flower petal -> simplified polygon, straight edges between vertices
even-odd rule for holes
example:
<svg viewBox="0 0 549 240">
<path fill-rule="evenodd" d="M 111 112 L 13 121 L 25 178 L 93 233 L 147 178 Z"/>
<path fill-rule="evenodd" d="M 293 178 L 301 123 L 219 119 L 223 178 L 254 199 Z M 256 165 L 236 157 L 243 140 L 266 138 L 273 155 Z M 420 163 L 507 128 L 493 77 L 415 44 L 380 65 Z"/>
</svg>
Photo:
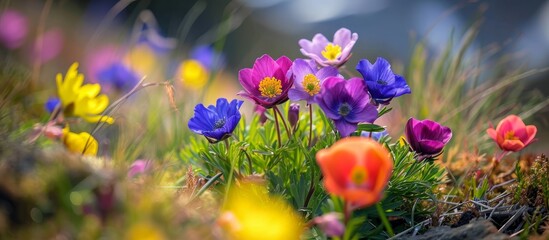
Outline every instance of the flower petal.
<svg viewBox="0 0 549 240">
<path fill-rule="evenodd" d="M 354 124 L 341 119 L 334 121 L 336 127 L 342 137 L 346 137 L 351 135 L 357 129 L 357 125 L 355 122 Z"/>
</svg>

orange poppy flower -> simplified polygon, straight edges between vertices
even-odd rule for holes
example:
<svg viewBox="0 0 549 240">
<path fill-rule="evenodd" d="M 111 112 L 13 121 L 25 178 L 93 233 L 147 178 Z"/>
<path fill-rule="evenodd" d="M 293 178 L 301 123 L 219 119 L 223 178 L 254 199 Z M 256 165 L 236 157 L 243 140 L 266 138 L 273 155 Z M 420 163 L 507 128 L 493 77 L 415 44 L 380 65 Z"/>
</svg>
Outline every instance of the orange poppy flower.
<svg viewBox="0 0 549 240">
<path fill-rule="evenodd" d="M 324 183 L 328 192 L 341 197 L 357 208 L 370 206 L 382 199 L 383 191 L 387 184 L 393 168 L 393 162 L 388 151 L 379 143 L 369 138 L 357 137 L 349 137 L 340 140 L 329 148 L 321 150 L 317 153 L 316 158 L 324 176 Z"/>
<path fill-rule="evenodd" d="M 534 125 L 530 125 L 526 126 L 520 117 L 514 115 L 510 115 L 505 118 L 501 120 L 495 129 L 491 127 L 487 131 L 488 135 L 496 142 L 501 149 L 505 151 L 516 152 L 521 150 L 528 145 L 533 142 L 537 129 Z"/>
</svg>

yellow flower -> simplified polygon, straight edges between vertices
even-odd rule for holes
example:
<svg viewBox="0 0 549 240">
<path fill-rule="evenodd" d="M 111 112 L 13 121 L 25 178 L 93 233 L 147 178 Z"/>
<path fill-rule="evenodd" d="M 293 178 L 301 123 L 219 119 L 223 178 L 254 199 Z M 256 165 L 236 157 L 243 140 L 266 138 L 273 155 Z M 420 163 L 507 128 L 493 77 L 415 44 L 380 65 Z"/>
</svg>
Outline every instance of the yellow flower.
<svg viewBox="0 0 549 240">
<path fill-rule="evenodd" d="M 198 90 L 202 89 L 207 82 L 209 78 L 209 73 L 206 67 L 196 60 L 186 60 L 181 63 L 180 68 L 180 74 L 181 80 L 184 86 L 194 90 Z"/>
<path fill-rule="evenodd" d="M 131 226 L 127 232 L 126 233 L 125 239 L 130 240 L 161 240 L 166 239 L 163 234 L 161 230 L 156 226 L 148 222 L 140 222 Z"/>
<path fill-rule="evenodd" d="M 63 142 L 67 149 L 72 152 L 80 154 L 87 155 L 96 156 L 98 149 L 98 142 L 93 136 L 86 132 L 76 133 L 70 132 L 68 126 L 63 129 Z"/>
<path fill-rule="evenodd" d="M 160 59 L 155 53 L 153 49 L 146 44 L 142 43 L 134 47 L 126 54 L 123 61 L 134 69 L 139 73 L 143 75 L 150 75 L 158 68 Z"/>
<path fill-rule="evenodd" d="M 99 84 L 83 84 L 84 80 L 84 75 L 78 72 L 78 63 L 76 62 L 71 65 L 66 74 L 64 80 L 61 73 L 57 74 L 56 79 L 59 97 L 62 104 L 63 114 L 68 117 L 80 117 L 89 122 L 106 122 L 110 124 L 114 122 L 113 118 L 105 115 L 100 115 L 107 107 L 109 103 L 109 100 L 107 96 L 103 94 L 99 95 L 101 88 Z"/>
<path fill-rule="evenodd" d="M 224 210 L 217 222 L 225 231 L 230 237 L 230 239 L 244 240 L 261 239 L 265 240 L 290 239 L 299 239 L 304 227 L 302 220 L 296 213 L 283 199 L 270 196 L 265 188 L 259 185 L 251 184 L 244 184 L 240 187 L 238 187 L 231 191 Z"/>
</svg>

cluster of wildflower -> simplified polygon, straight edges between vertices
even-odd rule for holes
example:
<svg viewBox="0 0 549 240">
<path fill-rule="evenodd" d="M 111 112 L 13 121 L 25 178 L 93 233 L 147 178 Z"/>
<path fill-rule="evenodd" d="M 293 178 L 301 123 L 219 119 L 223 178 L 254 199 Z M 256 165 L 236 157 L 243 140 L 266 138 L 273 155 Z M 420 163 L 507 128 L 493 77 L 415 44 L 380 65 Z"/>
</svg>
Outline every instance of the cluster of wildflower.
<svg viewBox="0 0 549 240">
<path fill-rule="evenodd" d="M 412 93 L 403 76 L 394 73 L 388 61 L 379 57 L 373 64 L 366 59 L 361 59 L 355 68 L 362 77 L 353 77 L 345 78 L 339 71 L 351 57 L 351 51 L 358 39 L 358 35 L 343 27 L 335 33 L 332 43 L 321 34 L 315 35 L 311 41 L 304 39 L 300 40 L 301 52 L 310 59 L 292 59 L 285 56 L 274 59 L 266 54 L 258 58 L 251 68 L 239 70 L 238 77 L 243 89 L 238 95 L 254 102 L 258 114 L 273 109 L 278 135 L 279 147 L 281 142 L 278 117 L 285 124 L 284 118 L 277 106 L 289 100 L 296 102 L 304 100 L 311 109 L 315 104 L 321 109 L 326 117 L 332 120 L 338 135 L 343 138 L 329 148 L 318 151 L 316 158 L 324 177 L 324 185 L 330 194 L 341 197 L 345 201 L 347 214 L 354 209 L 371 206 L 382 199 L 384 190 L 390 178 L 393 168 L 393 161 L 387 149 L 378 142 L 367 137 L 359 137 L 358 125 L 364 123 L 373 124 L 382 114 L 380 110 L 391 102 L 393 98 Z M 211 143 L 228 140 L 241 118 L 239 110 L 243 102 L 239 100 L 229 100 L 220 97 L 215 105 L 205 106 L 200 104 L 195 107 L 195 113 L 188 123 L 189 128 L 194 132 L 203 135 Z M 433 158 L 440 154 L 452 136 L 451 129 L 430 120 L 421 121 L 411 118 L 406 125 L 406 137 L 410 147 L 417 155 L 417 159 Z M 332 212 L 314 219 L 313 223 L 324 229 L 326 233 L 332 236 L 341 236 L 343 227 Z M 224 226 L 234 226 L 230 231 L 233 235 L 242 225 L 236 223 L 244 221 L 229 211 L 223 217 Z M 299 118 L 299 105 L 292 102 L 287 119 L 293 128 Z M 374 134 L 378 138 L 387 131 Z M 231 224 L 226 223 L 231 215 Z M 265 117 L 260 121 L 268 121 Z M 243 235 L 247 230 L 242 230 Z"/>
<path fill-rule="evenodd" d="M 56 77 L 57 89 L 58 98 L 49 98 L 45 105 L 47 109 L 52 115 L 51 120 L 44 128 L 45 135 L 55 139 L 60 139 L 69 151 L 81 154 L 95 156 L 98 151 L 98 142 L 92 135 L 87 132 L 75 133 L 70 131 L 67 118 L 81 118 L 91 123 L 104 122 L 110 124 L 114 122 L 113 118 L 103 114 L 109 103 L 109 99 L 105 94 L 100 94 L 101 90 L 100 84 L 84 84 L 84 75 L 78 72 L 78 63 L 74 62 L 70 67 L 64 77 L 60 72 Z"/>
<path fill-rule="evenodd" d="M 345 207 L 343 214 L 327 213 L 313 219 L 309 225 L 316 225 L 329 236 L 343 236 L 345 229 L 341 219 L 347 224 L 349 215 L 354 209 L 372 206 L 382 200 L 384 191 L 391 177 L 394 164 L 389 150 L 378 142 L 381 137 L 388 134 L 386 130 L 373 132 L 360 132 L 358 126 L 364 123 L 372 124 L 382 115 L 388 111 L 386 107 L 393 98 L 412 93 L 404 77 L 394 73 L 389 62 L 385 59 L 380 57 L 373 63 L 366 59 L 360 60 L 355 68 L 362 77 L 350 76 L 344 77 L 340 71 L 350 59 L 352 49 L 358 39 L 358 35 L 343 27 L 335 33 L 332 43 L 323 34 L 316 34 L 312 40 L 303 39 L 299 41 L 300 51 L 309 59 L 297 59 L 293 61 L 284 55 L 275 60 L 266 54 L 256 59 L 252 67 L 239 70 L 238 77 L 243 90 L 237 94 L 253 102 L 262 123 L 269 120 L 265 115 L 266 111 L 272 109 L 278 134 L 279 147 L 281 143 L 278 117 L 285 124 L 284 118 L 277 106 L 289 100 L 294 102 L 303 101 L 311 108 L 316 104 L 333 123 L 341 139 L 328 148 L 319 150 L 316 154 L 316 160 L 322 172 L 325 189 L 329 194 L 339 197 L 344 201 Z M 206 137 L 210 144 L 229 139 L 241 117 L 239 110 L 243 101 L 220 98 L 215 106 L 197 105 L 188 125 L 191 130 Z M 442 153 L 445 146 L 453 136 L 450 128 L 429 119 L 419 120 L 411 117 L 404 128 L 406 142 L 417 161 L 434 160 Z M 496 129 L 488 128 L 488 133 L 498 144 L 504 153 L 520 150 L 533 141 L 537 129 L 533 126 L 525 126 L 521 119 L 513 115 L 501 121 Z M 243 206 L 238 204 L 232 209 L 226 209 L 220 220 L 226 230 L 237 239 L 247 239 L 246 235 L 250 230 L 243 226 L 250 213 L 245 218 L 233 213 Z M 299 104 L 292 102 L 288 114 L 288 121 L 293 129 L 299 117 Z"/>
</svg>

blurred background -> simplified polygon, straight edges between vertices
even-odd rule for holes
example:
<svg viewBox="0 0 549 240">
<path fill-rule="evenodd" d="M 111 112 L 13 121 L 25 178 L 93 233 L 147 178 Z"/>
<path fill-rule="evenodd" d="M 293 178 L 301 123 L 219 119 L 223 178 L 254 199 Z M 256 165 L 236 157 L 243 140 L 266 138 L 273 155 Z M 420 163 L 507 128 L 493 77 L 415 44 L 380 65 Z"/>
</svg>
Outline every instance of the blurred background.
<svg viewBox="0 0 549 240">
<path fill-rule="evenodd" d="M 236 75 L 239 69 L 251 66 L 256 58 L 266 53 L 274 57 L 285 55 L 293 59 L 302 56 L 299 50 L 298 40 L 303 38 L 310 39 L 317 33 L 322 33 L 330 39 L 333 33 L 343 26 L 359 34 L 359 38 L 347 67 L 352 69 L 359 59 L 367 58 L 372 61 L 379 56 L 390 59 L 395 70 L 402 72 L 409 66 L 416 43 L 423 42 L 429 59 L 439 56 L 453 40 L 452 48 L 458 51 L 460 38 L 474 25 L 478 24 L 478 31 L 464 55 L 480 52 L 491 52 L 480 62 L 505 61 L 505 69 L 542 69 L 549 66 L 549 1 L 541 0 L 520 1 L 512 0 L 457 1 L 447 0 L 426 0 L 416 1 L 394 0 L 240 0 L 231 1 L 221 0 L 189 1 L 163 0 L 99 0 L 87 1 L 57 0 L 35 1 L 3 1 L 0 5 L 1 9 L 16 10 L 25 18 L 27 38 L 15 43 L 3 40 L 9 51 L 5 51 L 5 59 L 30 63 L 34 78 L 46 81 L 75 61 L 81 62 L 81 68 L 91 82 L 100 81 L 98 73 L 110 59 L 122 55 L 150 77 L 156 75 L 158 80 L 170 79 L 181 71 L 181 61 L 192 56 L 195 46 L 210 46 L 220 53 L 219 62 L 226 76 L 226 82 L 217 84 L 217 89 L 204 94 L 206 103 L 213 103 L 218 96 L 234 97 L 240 89 Z M 542 105 L 528 121 L 539 126 L 538 142 L 532 148 L 541 151 L 548 141 L 549 111 L 546 105 Z M 545 99 L 549 94 L 548 73 L 543 71 L 521 80 L 525 87 L 525 91 L 535 90 L 538 97 Z M 164 58 L 151 60 L 143 49 L 129 49 L 140 42 L 143 35 L 153 44 L 156 56 L 164 54 Z M 501 67 L 485 67 L 479 77 L 479 82 L 492 71 L 501 71 Z M 493 116 L 495 125 L 503 116 Z M 137 34 L 148 30 L 155 29 L 149 34 Z M 421 89 L 412 89 L 418 95 Z M 48 94 L 43 93 L 44 101 Z"/>
</svg>

